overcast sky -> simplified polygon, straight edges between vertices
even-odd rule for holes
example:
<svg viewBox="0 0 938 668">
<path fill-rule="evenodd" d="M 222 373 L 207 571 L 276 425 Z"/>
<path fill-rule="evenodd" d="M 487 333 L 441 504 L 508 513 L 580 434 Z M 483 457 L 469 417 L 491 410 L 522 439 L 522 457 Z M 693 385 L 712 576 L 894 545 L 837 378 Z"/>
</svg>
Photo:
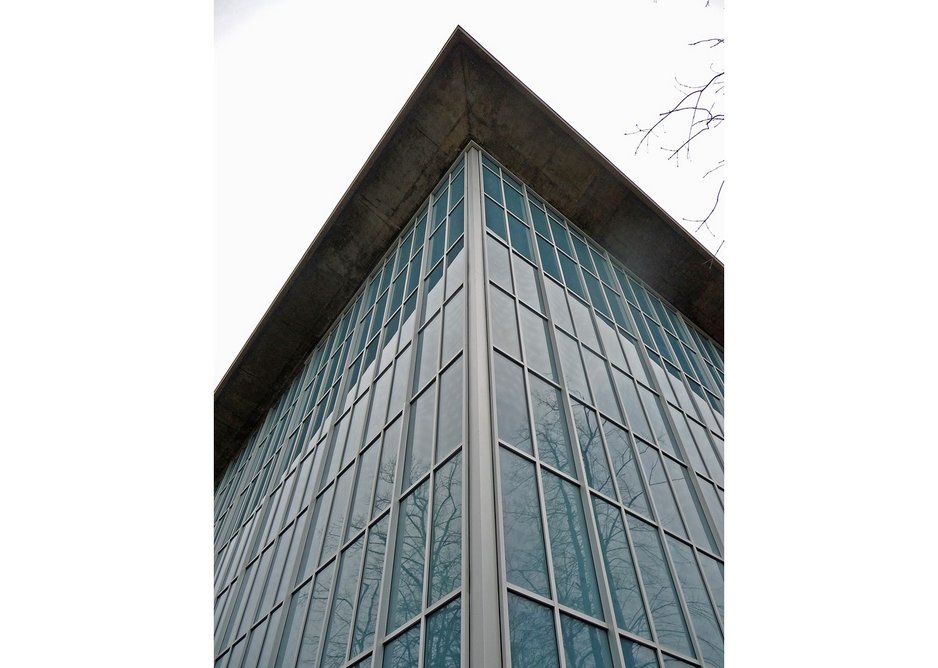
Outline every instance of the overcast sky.
<svg viewBox="0 0 938 668">
<path fill-rule="evenodd" d="M 709 212 L 725 169 L 701 178 L 723 158 L 721 130 L 694 148 L 693 160 L 676 166 L 656 144 L 635 154 L 638 137 L 624 134 L 647 124 L 680 98 L 674 78 L 690 84 L 708 80 L 722 64 L 722 47 L 688 46 L 690 42 L 723 34 L 722 2 L 679 0 L 576 3 L 575 12 L 546 12 L 544 3 L 471 2 L 467 3 L 412 2 L 405 13 L 402 3 L 329 3 L 327 12 L 311 0 L 215 0 L 216 221 L 215 226 L 215 378 L 220 380 L 321 226 L 458 23 L 677 220 L 702 218 Z M 719 207 L 707 228 L 694 235 L 713 252 L 724 239 L 722 215 Z M 733 246 L 726 243 L 718 253 L 724 263 Z M 694 232 L 699 223 L 685 223 Z"/>
</svg>

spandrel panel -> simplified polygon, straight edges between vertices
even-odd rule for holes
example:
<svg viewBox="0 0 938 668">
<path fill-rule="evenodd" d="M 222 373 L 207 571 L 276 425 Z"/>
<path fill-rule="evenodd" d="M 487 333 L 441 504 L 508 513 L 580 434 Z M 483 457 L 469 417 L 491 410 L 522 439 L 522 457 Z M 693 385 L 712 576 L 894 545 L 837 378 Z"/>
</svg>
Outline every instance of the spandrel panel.
<svg viewBox="0 0 938 668">
<path fill-rule="evenodd" d="M 503 448 L 499 448 L 501 476 L 502 519 L 505 544 L 504 552 L 508 581 L 546 597 L 550 596 L 547 572 L 547 565 L 534 465 Z"/>
</svg>

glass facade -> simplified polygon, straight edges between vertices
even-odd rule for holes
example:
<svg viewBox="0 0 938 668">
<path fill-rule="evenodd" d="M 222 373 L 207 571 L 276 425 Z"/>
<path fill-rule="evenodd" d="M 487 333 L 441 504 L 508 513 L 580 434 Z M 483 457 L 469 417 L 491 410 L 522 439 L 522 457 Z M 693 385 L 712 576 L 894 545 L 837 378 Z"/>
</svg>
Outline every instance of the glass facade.
<svg viewBox="0 0 938 668">
<path fill-rule="evenodd" d="M 217 667 L 470 666 L 480 630 L 470 627 L 470 607 L 483 586 L 497 591 L 498 609 L 485 610 L 504 666 L 650 666 L 723 664 L 723 356 L 717 345 L 498 163 L 471 144 L 434 189 L 227 470 L 215 494 L 215 650 Z M 470 531 L 470 517 L 485 510 L 469 503 L 480 482 L 468 475 L 483 451 L 492 463 L 475 477 L 489 477 L 494 521 Z M 469 582 L 470 556 L 489 549 L 498 568 Z M 472 392 L 491 408 L 470 413 Z M 472 326 L 482 326 L 483 339 L 471 337 Z"/>
</svg>

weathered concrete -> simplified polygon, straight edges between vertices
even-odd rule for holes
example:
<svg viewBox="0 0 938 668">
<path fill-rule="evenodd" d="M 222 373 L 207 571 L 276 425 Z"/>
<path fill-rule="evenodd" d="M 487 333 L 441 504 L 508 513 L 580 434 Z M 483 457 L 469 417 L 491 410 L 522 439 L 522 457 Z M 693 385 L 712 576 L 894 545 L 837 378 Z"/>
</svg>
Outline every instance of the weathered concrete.
<svg viewBox="0 0 938 668">
<path fill-rule="evenodd" d="M 461 29 L 457 28 L 399 113 L 294 270 L 215 391 L 215 484 L 252 430 L 336 318 L 425 197 L 470 139 L 476 141 L 721 344 L 723 340 L 723 265 L 549 107 Z"/>
</svg>

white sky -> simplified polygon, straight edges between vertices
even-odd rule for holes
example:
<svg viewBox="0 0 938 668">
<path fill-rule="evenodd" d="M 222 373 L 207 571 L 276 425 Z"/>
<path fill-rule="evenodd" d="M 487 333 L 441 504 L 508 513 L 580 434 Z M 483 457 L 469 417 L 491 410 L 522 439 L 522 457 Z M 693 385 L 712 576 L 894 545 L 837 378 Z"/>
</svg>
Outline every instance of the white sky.
<svg viewBox="0 0 938 668">
<path fill-rule="evenodd" d="M 691 41 L 723 35 L 723 4 L 692 0 L 577 3 L 576 12 L 547 10 L 545 3 L 472 2 L 468 3 L 411 2 L 406 14 L 399 3 L 329 3 L 329 10 L 309 0 L 216 0 L 215 43 L 216 220 L 215 225 L 215 379 L 220 380 L 297 262 L 456 25 L 460 25 L 594 145 L 677 220 L 703 218 L 711 209 L 724 169 L 702 180 L 702 175 L 723 158 L 721 130 L 695 147 L 694 160 L 676 167 L 656 145 L 635 155 L 638 137 L 623 134 L 651 121 L 680 98 L 673 77 L 692 84 L 711 78 L 710 64 L 722 67 L 722 48 L 689 47 Z M 695 236 L 714 252 L 724 238 L 721 206 L 709 221 L 715 237 L 703 229 Z M 724 245 L 718 257 L 725 262 L 730 246 Z"/>
</svg>

